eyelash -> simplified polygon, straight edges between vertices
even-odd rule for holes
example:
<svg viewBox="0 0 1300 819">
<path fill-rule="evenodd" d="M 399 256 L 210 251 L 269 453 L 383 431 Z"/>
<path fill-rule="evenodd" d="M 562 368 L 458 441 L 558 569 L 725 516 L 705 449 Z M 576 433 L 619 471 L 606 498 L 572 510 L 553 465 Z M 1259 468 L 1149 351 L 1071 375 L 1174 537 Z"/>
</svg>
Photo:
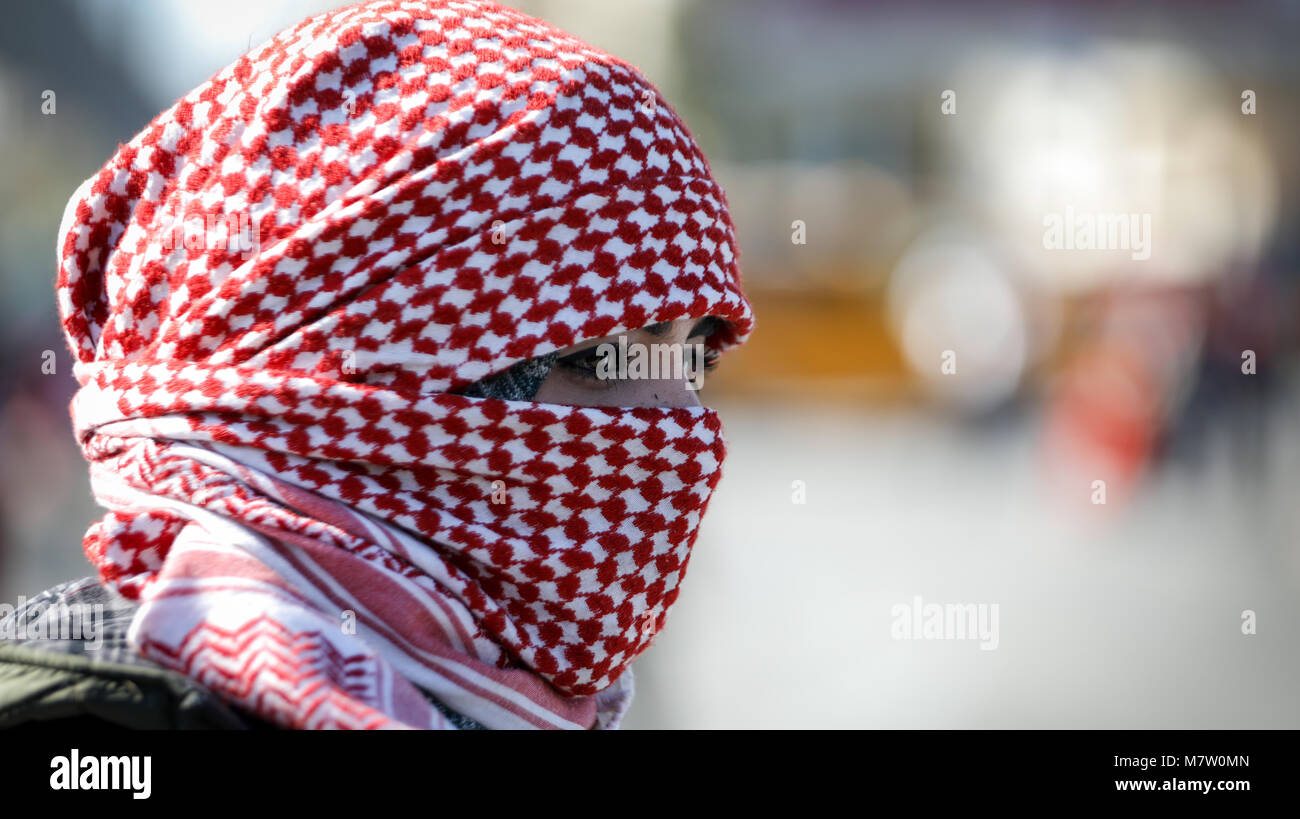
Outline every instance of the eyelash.
<svg viewBox="0 0 1300 819">
<path fill-rule="evenodd" d="M 607 380 L 598 378 L 597 369 L 601 358 L 594 347 L 556 360 L 556 364 L 580 378 L 597 382 L 601 382 Z M 708 374 L 717 368 L 720 355 L 718 350 L 705 346 L 703 356 L 703 371 Z M 693 345 L 686 349 L 692 355 L 695 349 Z M 685 362 L 689 368 L 691 362 Z"/>
</svg>

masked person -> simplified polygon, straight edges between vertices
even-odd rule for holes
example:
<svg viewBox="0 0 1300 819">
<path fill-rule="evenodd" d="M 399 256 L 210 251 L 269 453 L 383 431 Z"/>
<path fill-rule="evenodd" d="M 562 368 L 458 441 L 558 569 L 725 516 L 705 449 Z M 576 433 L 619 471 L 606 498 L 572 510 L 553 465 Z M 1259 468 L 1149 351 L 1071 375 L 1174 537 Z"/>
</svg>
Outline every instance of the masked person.
<svg viewBox="0 0 1300 819">
<path fill-rule="evenodd" d="M 725 451 L 719 422 L 686 383 L 752 331 L 724 194 L 684 124 L 636 69 L 536 19 L 484 1 L 372 2 L 315 15 L 250 52 L 163 112 L 72 196 L 58 237 L 58 305 L 80 388 L 70 410 L 98 502 L 110 511 L 86 533 L 83 546 L 98 575 L 50 589 L 9 618 L 0 689 L 0 725 L 60 717 L 146 727 L 439 728 L 617 728 L 632 696 L 631 662 L 653 641 L 677 595 Z M 595 377 L 592 349 L 619 336 L 627 343 L 708 345 L 692 375 L 613 380 Z M 14 628 L 48 612 L 103 605 L 101 645 L 89 651 L 86 639 L 19 639 Z"/>
</svg>

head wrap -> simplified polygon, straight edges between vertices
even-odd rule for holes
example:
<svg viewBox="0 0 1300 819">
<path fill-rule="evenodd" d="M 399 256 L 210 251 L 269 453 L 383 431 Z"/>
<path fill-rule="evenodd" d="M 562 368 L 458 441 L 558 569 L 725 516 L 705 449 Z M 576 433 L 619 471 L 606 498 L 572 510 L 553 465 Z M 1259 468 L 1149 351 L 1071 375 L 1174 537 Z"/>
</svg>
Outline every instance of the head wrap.
<svg viewBox="0 0 1300 819">
<path fill-rule="evenodd" d="M 58 243 L 58 303 L 80 388 L 70 407 L 97 500 L 110 511 L 87 532 L 83 547 L 104 581 L 140 603 L 128 639 L 144 656 L 194 677 L 234 704 L 291 727 L 449 727 L 421 691 L 488 727 L 614 727 L 628 701 L 626 666 L 653 640 L 675 598 L 725 451 L 719 421 L 709 408 L 591 408 L 542 404 L 456 391 L 578 342 L 666 321 L 715 315 L 725 320 L 711 342 L 724 350 L 747 337 L 753 318 L 739 287 L 736 244 L 723 193 L 681 120 L 635 69 L 538 20 L 488 2 L 385 2 L 331 10 L 288 29 L 236 61 L 162 113 L 78 190 L 68 205 Z"/>
</svg>

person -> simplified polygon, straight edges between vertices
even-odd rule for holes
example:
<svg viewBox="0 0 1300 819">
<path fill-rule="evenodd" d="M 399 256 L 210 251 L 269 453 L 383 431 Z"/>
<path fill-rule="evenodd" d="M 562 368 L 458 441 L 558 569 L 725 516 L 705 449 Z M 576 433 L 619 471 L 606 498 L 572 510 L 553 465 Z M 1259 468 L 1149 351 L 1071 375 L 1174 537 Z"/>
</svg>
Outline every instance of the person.
<svg viewBox="0 0 1300 819">
<path fill-rule="evenodd" d="M 719 419 L 696 395 L 701 373 L 753 332 L 753 312 L 740 287 L 738 248 L 724 193 L 683 122 L 637 69 L 539 20 L 484 0 L 377 1 L 317 14 L 254 49 L 163 112 L 72 195 L 58 235 L 57 302 L 79 385 L 70 413 L 104 517 L 89 528 L 82 547 L 97 572 L 38 594 L 0 626 L 0 727 L 69 723 L 144 728 L 618 728 L 634 693 L 631 663 L 665 626 L 726 451 Z M 686 368 L 602 370 L 612 344 L 682 348 Z M 92 640 L 60 627 L 76 611 L 95 626 Z"/>
</svg>

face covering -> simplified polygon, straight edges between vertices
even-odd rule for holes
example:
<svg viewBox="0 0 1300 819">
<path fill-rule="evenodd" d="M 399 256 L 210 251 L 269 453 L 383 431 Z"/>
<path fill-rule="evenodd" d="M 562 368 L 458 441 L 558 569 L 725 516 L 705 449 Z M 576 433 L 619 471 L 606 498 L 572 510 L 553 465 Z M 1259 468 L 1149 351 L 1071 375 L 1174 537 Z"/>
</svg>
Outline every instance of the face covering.
<svg viewBox="0 0 1300 819">
<path fill-rule="evenodd" d="M 753 315 L 740 289 L 734 233 L 722 191 L 682 122 L 635 69 L 538 20 L 486 2 L 374 3 L 326 12 L 287 30 L 227 67 L 155 119 L 72 196 L 60 231 L 58 303 L 80 388 L 70 407 L 97 501 L 110 511 L 85 534 L 84 549 L 105 583 L 140 603 L 127 638 L 143 656 L 189 676 L 242 709 L 290 728 L 447 728 L 452 724 L 420 691 L 490 728 L 616 728 L 630 697 L 629 664 L 665 625 L 725 454 L 720 423 L 707 408 L 586 408 L 533 403 L 528 389 L 480 389 L 504 373 L 575 343 L 656 323 L 714 315 L 724 321 L 710 343 L 725 350 L 748 337 Z"/>
</svg>

